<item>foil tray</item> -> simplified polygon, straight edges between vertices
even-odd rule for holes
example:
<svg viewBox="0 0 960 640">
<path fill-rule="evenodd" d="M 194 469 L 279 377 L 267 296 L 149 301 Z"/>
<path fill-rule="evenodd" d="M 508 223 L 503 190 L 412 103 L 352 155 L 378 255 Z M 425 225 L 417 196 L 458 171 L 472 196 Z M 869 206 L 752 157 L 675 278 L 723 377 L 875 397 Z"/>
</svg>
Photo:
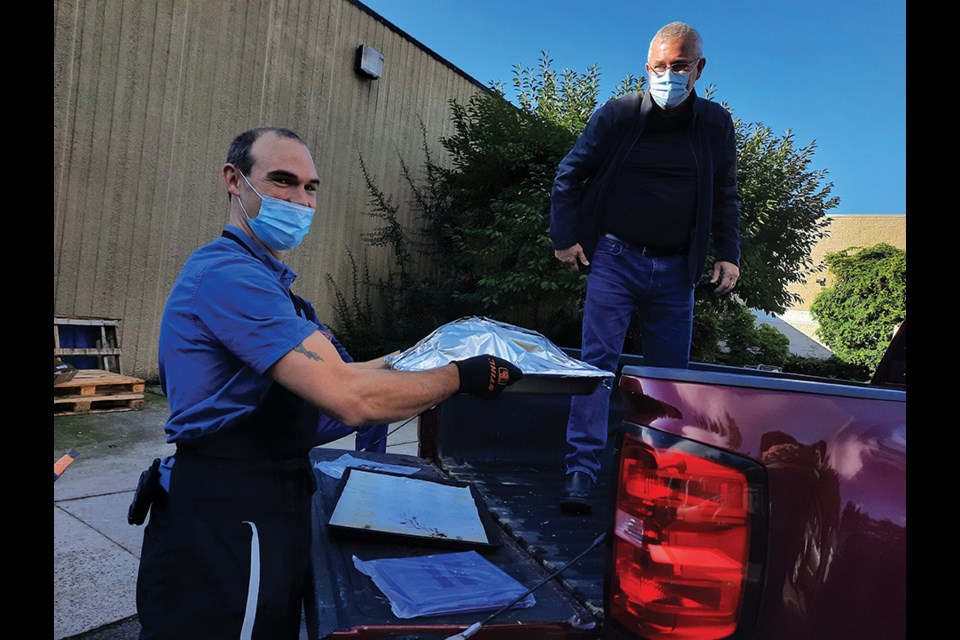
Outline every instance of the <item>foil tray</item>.
<svg viewBox="0 0 960 640">
<path fill-rule="evenodd" d="M 603 370 L 569 356 L 543 335 L 535 331 L 483 317 L 472 316 L 459 319 L 441 326 L 410 348 L 394 356 L 387 356 L 385 360 L 392 369 L 409 371 L 426 370 L 443 366 L 451 362 L 479 355 L 494 355 L 509 361 L 522 370 L 523 378 L 503 391 L 512 393 L 555 394 L 581 395 L 591 393 L 601 381 L 614 379 L 614 373 Z"/>
</svg>

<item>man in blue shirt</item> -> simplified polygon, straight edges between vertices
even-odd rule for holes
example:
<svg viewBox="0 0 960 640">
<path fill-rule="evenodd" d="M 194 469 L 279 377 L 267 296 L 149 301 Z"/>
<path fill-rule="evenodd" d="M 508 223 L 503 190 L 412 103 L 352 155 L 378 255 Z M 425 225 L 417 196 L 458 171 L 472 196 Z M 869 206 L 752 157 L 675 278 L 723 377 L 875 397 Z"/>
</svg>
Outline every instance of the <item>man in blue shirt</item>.
<svg viewBox="0 0 960 640">
<path fill-rule="evenodd" d="M 319 319 L 311 304 L 289 290 L 296 274 L 282 262 L 285 253 L 299 244 L 310 228 L 320 183 L 309 149 L 297 135 L 288 129 L 259 128 L 241 134 L 233 141 L 221 173 L 229 198 L 229 220 L 221 237 L 196 250 L 187 260 L 171 290 L 163 313 L 159 339 L 159 375 L 172 410 L 164 430 L 178 449 L 159 468 L 159 485 L 145 530 L 137 588 L 137 605 L 143 640 L 155 638 L 299 638 L 302 597 L 310 566 L 310 500 L 316 484 L 308 458 L 310 448 L 338 438 L 363 425 L 375 425 L 359 432 L 357 447 L 383 451 L 385 423 L 415 415 L 460 391 L 491 399 L 523 375 L 513 364 L 492 356 L 478 356 L 425 372 L 400 372 L 387 369 L 383 359 L 355 363 Z"/>
</svg>

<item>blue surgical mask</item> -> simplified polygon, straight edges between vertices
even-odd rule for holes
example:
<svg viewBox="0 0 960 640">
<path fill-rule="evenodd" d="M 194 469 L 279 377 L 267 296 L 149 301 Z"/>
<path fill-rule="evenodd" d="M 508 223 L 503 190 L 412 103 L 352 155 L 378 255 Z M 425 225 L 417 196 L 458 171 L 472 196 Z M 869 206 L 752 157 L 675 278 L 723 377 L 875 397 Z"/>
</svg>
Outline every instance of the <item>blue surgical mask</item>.
<svg viewBox="0 0 960 640">
<path fill-rule="evenodd" d="M 679 105 L 690 93 L 688 86 L 690 74 L 679 74 L 667 69 L 663 74 L 658 76 L 655 72 L 651 72 L 649 77 L 651 97 L 662 109 L 670 109 Z"/>
<path fill-rule="evenodd" d="M 253 186 L 241 171 L 240 174 L 251 188 L 261 199 L 261 205 L 256 218 L 250 219 L 240 198 L 237 199 L 252 231 L 267 247 L 274 251 L 287 251 L 299 245 L 310 229 L 315 209 L 259 193 Z"/>
</svg>

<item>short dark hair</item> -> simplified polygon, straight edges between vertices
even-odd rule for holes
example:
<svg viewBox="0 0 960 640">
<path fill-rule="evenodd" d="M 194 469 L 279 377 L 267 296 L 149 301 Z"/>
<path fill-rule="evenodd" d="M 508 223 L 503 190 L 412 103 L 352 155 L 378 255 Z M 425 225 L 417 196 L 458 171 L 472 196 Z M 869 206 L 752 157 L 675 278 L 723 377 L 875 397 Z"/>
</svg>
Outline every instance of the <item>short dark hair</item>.
<svg viewBox="0 0 960 640">
<path fill-rule="evenodd" d="M 287 128 L 273 127 L 259 127 L 247 131 L 240 134 L 234 139 L 229 148 L 226 162 L 235 166 L 245 175 L 249 175 L 253 163 L 253 159 L 250 152 L 255 141 L 262 135 L 266 133 L 273 133 L 280 136 L 297 140 L 305 144 L 298 134 Z"/>
</svg>

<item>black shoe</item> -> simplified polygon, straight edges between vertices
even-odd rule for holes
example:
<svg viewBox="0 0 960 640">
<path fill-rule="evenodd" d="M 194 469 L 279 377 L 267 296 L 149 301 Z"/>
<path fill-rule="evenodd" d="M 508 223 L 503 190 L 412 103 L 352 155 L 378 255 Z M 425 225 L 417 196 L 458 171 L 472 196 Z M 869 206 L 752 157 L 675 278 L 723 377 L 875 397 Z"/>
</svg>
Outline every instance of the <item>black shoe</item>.
<svg viewBox="0 0 960 640">
<path fill-rule="evenodd" d="M 560 504 L 561 510 L 567 513 L 580 515 L 590 513 L 591 509 L 591 495 L 594 482 L 585 472 L 576 471 L 567 475 L 564 483 L 564 487 L 561 493 Z"/>
</svg>

